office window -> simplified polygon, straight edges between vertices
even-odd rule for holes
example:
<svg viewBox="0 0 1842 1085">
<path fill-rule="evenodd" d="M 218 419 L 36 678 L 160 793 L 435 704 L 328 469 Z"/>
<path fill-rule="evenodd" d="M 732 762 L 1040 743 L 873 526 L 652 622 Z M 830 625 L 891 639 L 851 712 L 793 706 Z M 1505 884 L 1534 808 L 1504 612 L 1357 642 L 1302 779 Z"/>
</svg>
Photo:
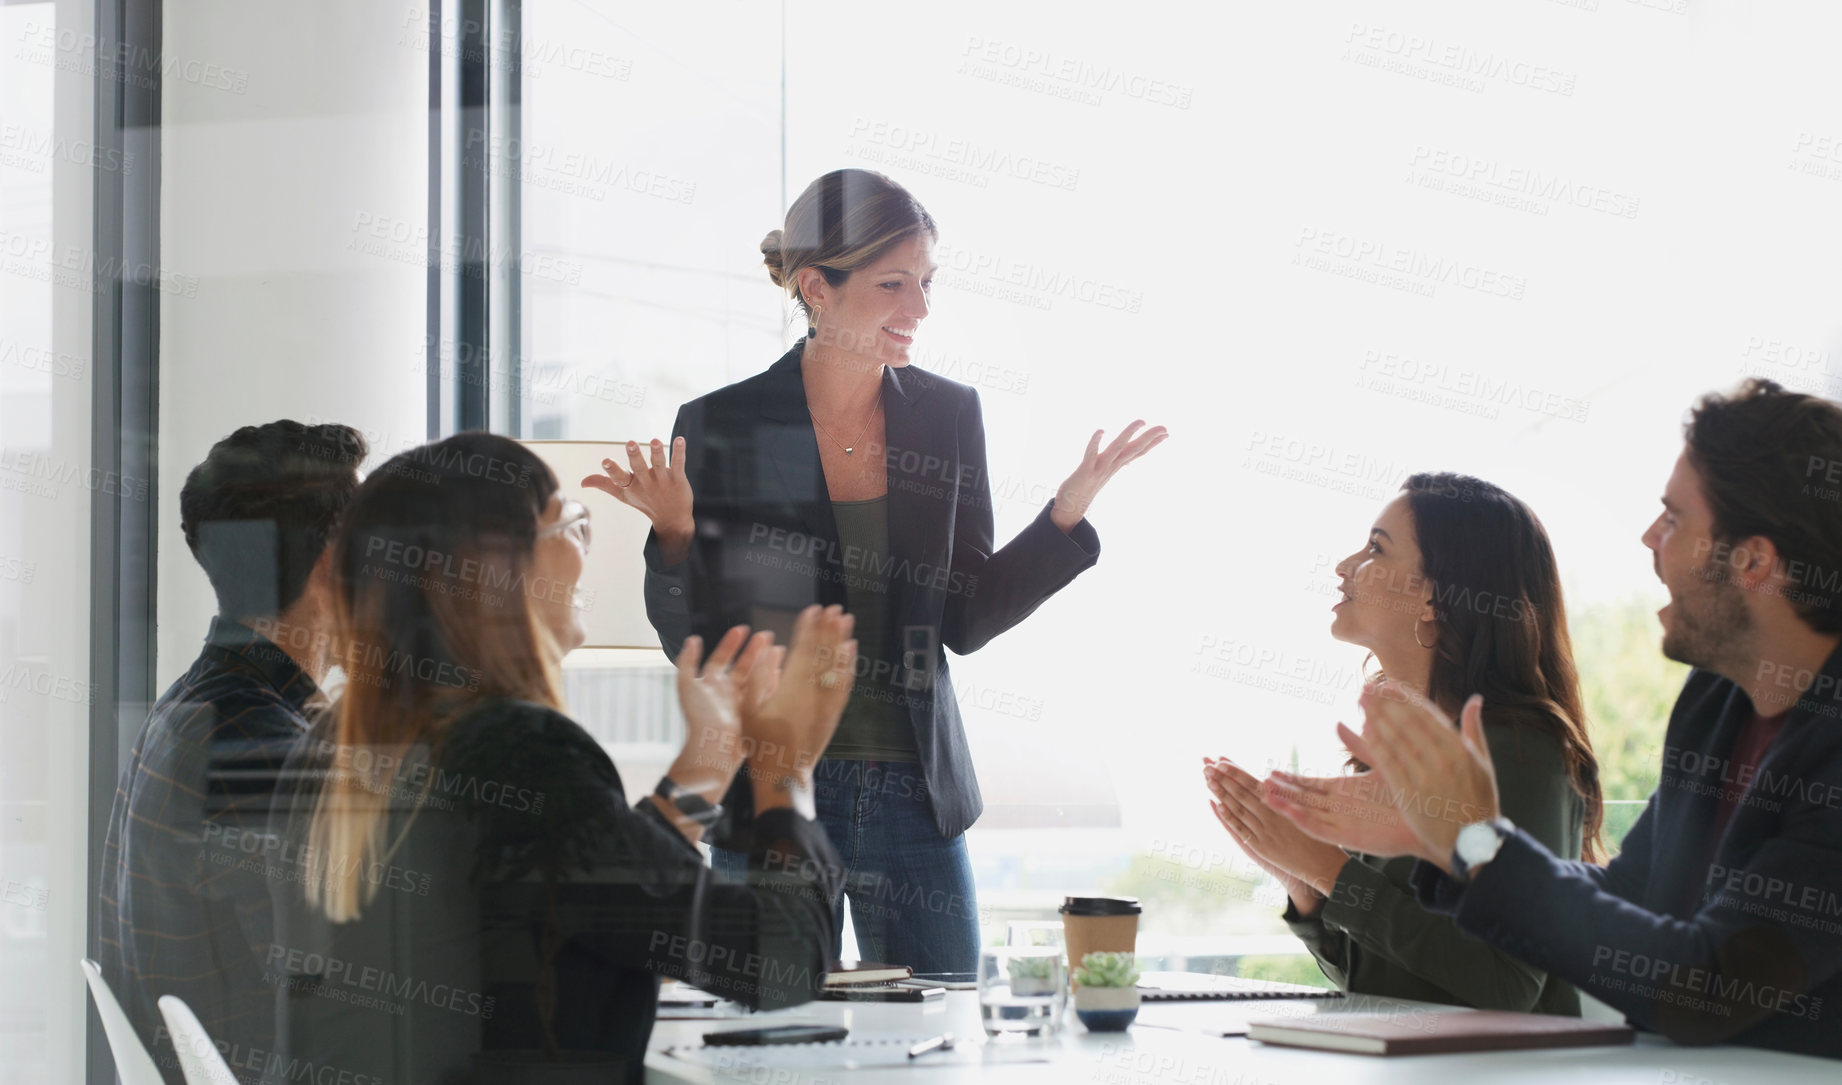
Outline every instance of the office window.
<svg viewBox="0 0 1842 1085">
<path fill-rule="evenodd" d="M 1694 396 L 1754 374 L 1835 399 L 1842 394 L 1834 237 L 1842 234 L 1842 129 L 1815 11 L 1717 3 L 1530 3 L 1514 11 L 1115 4 L 1011 5 L 945 0 L 921 12 L 829 0 L 648 5 L 554 0 L 326 1 L 236 21 L 198 5 L 0 1 L 0 1084 L 102 1079 L 101 1036 L 86 1035 L 75 955 L 93 948 L 97 852 L 120 761 L 155 698 L 191 661 L 217 604 L 177 527 L 179 485 L 212 443 L 242 425 L 286 417 L 353 424 L 372 442 L 370 462 L 470 426 L 558 444 L 666 437 L 680 403 L 763 370 L 801 334 L 803 322 L 763 270 L 757 245 L 811 179 L 845 165 L 881 170 L 914 191 L 940 224 L 939 275 L 914 364 L 974 387 L 982 399 L 1000 544 L 1023 530 L 1074 466 L 1090 434 L 1143 417 L 1176 437 L 1113 481 L 1091 511 L 1102 559 L 1022 624 L 952 666 L 987 809 L 969 835 L 986 941 L 1083 890 L 1140 896 L 1146 963 L 1323 982 L 1277 917 L 1284 896 L 1210 817 L 1197 757 L 1333 772 L 1345 762 L 1332 725 L 1355 720 L 1364 653 L 1327 636 L 1338 567 L 1409 472 L 1454 469 L 1500 483 L 1535 508 L 1555 541 L 1614 848 L 1656 783 L 1664 723 L 1685 671 L 1657 654 L 1659 587 L 1640 542 Z M 630 793 L 648 789 L 683 741 L 671 667 L 644 632 L 566 661 L 568 703 L 618 763 Z M 596 555 L 634 563 L 636 512 L 598 504 Z"/>
<path fill-rule="evenodd" d="M 1706 32 L 1771 33 L 1716 11 L 1648 22 L 1560 10 L 1516 26 L 1477 25 L 1471 49 L 1515 51 L 1538 76 L 1411 80 L 1385 64 L 1393 38 L 1314 11 L 1136 11 L 1125 35 L 1116 9 L 1073 10 L 1053 24 L 987 5 L 950 4 L 926 17 L 829 2 L 650 10 L 537 2 L 523 6 L 522 144 L 513 150 L 523 239 L 516 433 L 553 440 L 665 437 L 678 403 L 763 369 L 801 331 L 761 267 L 755 246 L 808 180 L 843 165 L 881 169 L 914 191 L 942 226 L 935 299 L 915 363 L 980 389 L 1002 542 L 1027 523 L 1075 463 L 1089 433 L 1141 417 L 1170 426 L 1177 439 L 1116 479 L 1091 513 L 1105 545 L 1101 563 L 1018 628 L 954 667 L 989 810 L 970 838 L 988 936 L 1010 918 L 1041 916 L 1069 886 L 1139 893 L 1149 904 L 1142 947 L 1172 962 L 1234 967 L 1236 959 L 1298 952 L 1275 918 L 1281 895 L 1210 818 L 1195 761 L 1205 751 L 1264 768 L 1340 766 L 1331 724 L 1352 719 L 1364 654 L 1325 635 L 1337 561 L 1360 545 L 1378 508 L 1414 470 L 1460 469 L 1506 486 L 1542 516 L 1558 547 L 1615 844 L 1654 783 L 1660 727 L 1683 670 L 1656 655 L 1656 586 L 1638 539 L 1692 394 L 1752 372 L 1800 380 L 1759 343 L 1786 341 L 1832 350 L 1836 330 L 1779 307 L 1717 256 L 1725 242 L 1682 255 L 1671 238 L 1702 235 L 1695 207 L 1740 176 L 1772 190 L 1761 216 L 1834 215 L 1811 172 L 1703 160 L 1683 142 L 1631 143 L 1631 125 L 1672 127 L 1604 52 L 1671 35 L 1656 78 L 1712 56 Z M 1822 275 L 1810 249 L 1788 245 L 1770 277 L 1800 297 Z M 1782 115 L 1790 87 L 1767 82 L 1738 91 L 1763 115 Z M 1738 304 L 1684 311 L 1678 299 L 1712 291 Z"/>
</svg>

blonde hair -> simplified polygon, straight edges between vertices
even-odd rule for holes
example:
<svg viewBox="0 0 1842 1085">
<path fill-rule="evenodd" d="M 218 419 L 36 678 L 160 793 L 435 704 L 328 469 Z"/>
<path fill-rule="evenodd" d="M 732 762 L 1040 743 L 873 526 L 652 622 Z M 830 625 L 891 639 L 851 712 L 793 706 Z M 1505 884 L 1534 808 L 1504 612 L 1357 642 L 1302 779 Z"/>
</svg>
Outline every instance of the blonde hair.
<svg viewBox="0 0 1842 1085">
<path fill-rule="evenodd" d="M 813 181 L 789 208 L 783 228 L 771 231 L 759 246 L 771 280 L 790 294 L 810 324 L 812 309 L 798 287 L 799 272 L 816 267 L 833 287 L 844 283 L 849 274 L 875 261 L 893 245 L 921 233 L 935 239 L 939 232 L 933 219 L 916 198 L 895 181 L 876 171 L 848 168 L 830 172 Z"/>
<path fill-rule="evenodd" d="M 388 860 L 397 843 L 387 839 L 391 809 L 409 808 L 411 818 L 427 802 L 436 773 L 425 773 L 419 791 L 407 794 L 395 784 L 406 755 L 423 742 L 435 757 L 450 724 L 487 699 L 526 701 L 561 710 L 560 649 L 533 604 L 529 584 L 538 520 L 557 484 L 553 474 L 528 449 L 497 435 L 466 433 L 400 455 L 368 477 L 349 507 L 334 546 L 334 616 L 340 663 L 349 680 L 331 715 L 331 760 L 313 808 L 305 857 L 306 899 L 333 922 L 353 922 L 376 895 L 380 881 L 364 875 Z M 456 590 L 434 566 L 412 576 L 375 559 L 406 541 L 450 558 L 442 568 L 486 571 L 458 588 L 476 589 L 481 577 L 506 591 Z M 487 458 L 511 470 L 480 470 Z"/>
</svg>

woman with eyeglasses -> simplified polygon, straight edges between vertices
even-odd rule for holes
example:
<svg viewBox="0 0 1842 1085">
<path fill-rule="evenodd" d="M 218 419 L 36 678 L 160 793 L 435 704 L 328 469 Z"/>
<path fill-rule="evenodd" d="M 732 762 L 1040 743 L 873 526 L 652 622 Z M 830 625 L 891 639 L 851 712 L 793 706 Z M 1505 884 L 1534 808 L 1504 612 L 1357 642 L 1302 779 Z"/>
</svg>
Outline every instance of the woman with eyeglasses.
<svg viewBox="0 0 1842 1085">
<path fill-rule="evenodd" d="M 693 633 L 707 636 L 737 622 L 772 628 L 809 603 L 843 604 L 855 617 L 862 649 L 843 721 L 815 774 L 820 822 L 851 862 L 846 881 L 860 958 L 906 964 L 920 971 L 972 971 L 980 942 L 975 889 L 963 835 L 981 813 L 982 800 L 951 679 L 947 651 L 967 655 L 1016 625 L 1098 559 L 1099 538 L 1085 513 L 1113 474 L 1166 439 L 1166 430 L 1136 421 L 1107 445 L 1096 430 L 1075 470 L 1031 523 L 1002 547 L 996 540 L 981 407 L 977 391 L 911 365 L 911 352 L 930 309 L 937 225 L 913 195 L 879 172 L 844 168 L 814 180 L 760 246 L 769 275 L 807 317 L 808 334 L 766 371 L 687 403 L 678 413 L 671 443 L 628 444 L 626 464 L 605 461 L 605 474 L 585 480 L 649 517 L 653 529 L 645 545 L 647 611 L 668 654 Z M 743 852 L 718 848 L 716 864 L 740 870 Z"/>
<path fill-rule="evenodd" d="M 587 509 L 562 499 L 552 472 L 521 444 L 491 434 L 464 433 L 400 455 L 364 481 L 346 512 L 332 550 L 342 692 L 288 765 L 274 812 L 275 935 L 265 968 L 278 993 L 280 1051 L 292 1060 L 386 1081 L 459 1082 L 485 1061 L 603 1060 L 606 1080 L 638 1081 L 662 977 L 678 978 L 752 1007 L 781 1008 L 816 997 L 830 955 L 839 859 L 808 811 L 812 764 L 831 736 L 849 692 L 852 619 L 839 609 L 804 608 L 784 649 L 770 633 L 728 628 L 707 652 L 699 637 L 688 638 L 676 662 L 687 737 L 664 785 L 634 803 L 602 746 L 569 716 L 560 691 L 559 664 L 585 637 L 573 594 L 592 540 Z M 715 881 L 696 846 L 748 750 L 787 750 L 791 764 L 756 779 L 750 802 L 756 830 L 744 885 Z M 511 464 L 512 472 L 475 470 L 481 462 Z"/>
</svg>

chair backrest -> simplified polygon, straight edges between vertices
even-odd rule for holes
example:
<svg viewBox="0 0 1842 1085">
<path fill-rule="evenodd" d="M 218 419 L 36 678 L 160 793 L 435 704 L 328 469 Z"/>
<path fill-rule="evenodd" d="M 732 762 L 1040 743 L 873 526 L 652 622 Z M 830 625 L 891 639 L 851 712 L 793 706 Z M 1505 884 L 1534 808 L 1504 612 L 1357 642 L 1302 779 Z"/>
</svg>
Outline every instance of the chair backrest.
<svg viewBox="0 0 1842 1085">
<path fill-rule="evenodd" d="M 187 1085 L 241 1085 L 195 1015 L 183 1001 L 174 995 L 160 997 L 158 1004 L 172 1038 Z"/>
<path fill-rule="evenodd" d="M 103 1024 L 118 1073 L 124 1085 L 164 1085 L 163 1079 L 154 1061 L 124 1012 L 95 961 L 85 958 L 80 963 Z"/>
</svg>

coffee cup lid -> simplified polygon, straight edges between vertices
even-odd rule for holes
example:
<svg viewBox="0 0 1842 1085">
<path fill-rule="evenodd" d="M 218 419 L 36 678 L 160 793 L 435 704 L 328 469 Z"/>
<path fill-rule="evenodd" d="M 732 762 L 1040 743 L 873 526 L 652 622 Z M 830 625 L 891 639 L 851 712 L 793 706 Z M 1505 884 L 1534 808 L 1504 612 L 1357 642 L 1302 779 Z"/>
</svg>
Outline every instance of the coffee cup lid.
<svg viewBox="0 0 1842 1085">
<path fill-rule="evenodd" d="M 1134 897 L 1104 897 L 1068 896 L 1059 910 L 1062 915 L 1089 917 L 1135 915 L 1140 914 L 1142 910 L 1138 899 Z"/>
</svg>

